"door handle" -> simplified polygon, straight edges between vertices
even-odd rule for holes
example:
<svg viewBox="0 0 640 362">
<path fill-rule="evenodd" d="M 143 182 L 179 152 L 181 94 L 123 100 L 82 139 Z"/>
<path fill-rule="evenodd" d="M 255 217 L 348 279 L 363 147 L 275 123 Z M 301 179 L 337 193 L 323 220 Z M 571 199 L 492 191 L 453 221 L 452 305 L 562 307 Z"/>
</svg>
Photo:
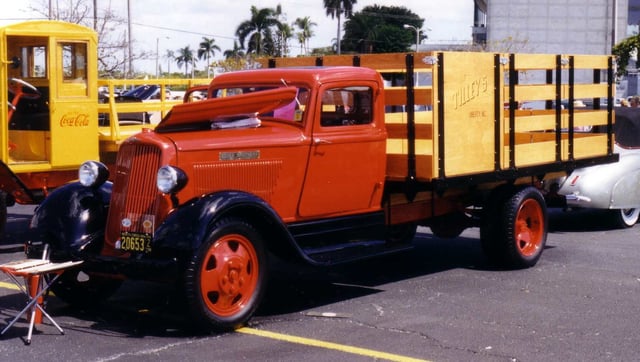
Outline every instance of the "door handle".
<svg viewBox="0 0 640 362">
<path fill-rule="evenodd" d="M 332 142 L 328 140 L 320 138 L 314 138 L 313 142 L 314 142 L 315 145 L 326 144 L 331 144 Z"/>
</svg>

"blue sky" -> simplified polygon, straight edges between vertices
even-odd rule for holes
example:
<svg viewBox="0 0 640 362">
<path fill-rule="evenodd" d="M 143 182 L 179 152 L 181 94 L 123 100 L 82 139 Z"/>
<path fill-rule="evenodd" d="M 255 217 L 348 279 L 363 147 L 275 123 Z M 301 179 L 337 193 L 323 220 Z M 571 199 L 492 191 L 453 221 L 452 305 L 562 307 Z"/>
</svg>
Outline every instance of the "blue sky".
<svg viewBox="0 0 640 362">
<path fill-rule="evenodd" d="M 132 9 L 132 31 L 135 47 L 155 54 L 157 43 L 161 57 L 169 49 L 173 50 L 189 45 L 195 49 L 203 36 L 214 38 L 223 51 L 232 48 L 236 28 L 243 21 L 250 17 L 250 8 L 253 4 L 259 8 L 281 6 L 289 24 L 294 22 L 296 18 L 308 16 L 318 25 L 314 29 L 315 35 L 310 41 L 311 48 L 327 46 L 336 38 L 337 20 L 326 16 L 322 0 L 239 0 L 232 2 L 217 0 L 213 1 L 191 0 L 130 0 Z M 402 1 L 384 0 L 358 0 L 354 7 L 355 12 L 370 4 L 404 6 L 425 20 L 423 31 L 428 29 L 429 43 L 442 43 L 456 41 L 467 41 L 471 39 L 471 27 L 473 23 L 473 0 L 448 0 L 445 7 L 441 0 L 406 0 Z M 27 19 L 38 15 L 26 10 L 32 5 L 42 3 L 47 4 L 49 0 L 4 0 L 0 13 L 0 26 L 21 19 Z M 98 0 L 99 5 L 110 2 L 113 9 L 125 16 L 127 0 Z M 154 69 L 155 59 L 135 64 L 135 68 Z M 295 52 L 299 49 L 299 44 L 295 41 L 290 45 Z"/>
</svg>

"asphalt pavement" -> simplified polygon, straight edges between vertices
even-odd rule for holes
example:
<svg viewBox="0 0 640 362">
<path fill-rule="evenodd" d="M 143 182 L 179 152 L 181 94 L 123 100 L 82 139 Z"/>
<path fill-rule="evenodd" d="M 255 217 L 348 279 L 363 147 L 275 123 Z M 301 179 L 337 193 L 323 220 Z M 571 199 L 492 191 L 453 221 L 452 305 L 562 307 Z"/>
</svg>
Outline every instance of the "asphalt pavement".
<svg viewBox="0 0 640 362">
<path fill-rule="evenodd" d="M 455 240 L 433 238 L 428 229 L 421 229 L 415 240 L 416 248 L 410 252 L 329 269 L 318 269 L 280 263 L 274 269 L 265 301 L 247 327 L 231 333 L 198 334 L 189 329 L 179 303 L 174 303 L 174 289 L 150 283 L 129 281 L 111 298 L 100 305 L 84 309 L 73 308 L 54 297 L 48 299 L 46 308 L 66 332 L 62 336 L 48 322 L 38 326 L 31 345 L 23 345 L 26 323 L 19 323 L 0 338 L 0 355 L 5 360 L 48 361 L 52 359 L 68 361 L 234 361 L 245 360 L 276 361 L 364 361 L 381 360 L 404 361 L 633 361 L 638 359 L 640 339 L 637 329 L 640 324 L 640 224 L 627 230 L 611 229 L 602 213 L 588 212 L 570 213 L 552 212 L 547 246 L 538 264 L 533 268 L 521 270 L 497 270 L 488 266 L 480 248 L 477 229 L 468 230 Z M 0 325 L 9 321 L 24 302 L 24 298 L 1 274 L 0 289 Z M 10 212 L 11 235 L 6 241 L 18 242 L 28 222 L 28 212 Z M 21 258 L 20 251 L 0 251 L 0 262 Z"/>
</svg>

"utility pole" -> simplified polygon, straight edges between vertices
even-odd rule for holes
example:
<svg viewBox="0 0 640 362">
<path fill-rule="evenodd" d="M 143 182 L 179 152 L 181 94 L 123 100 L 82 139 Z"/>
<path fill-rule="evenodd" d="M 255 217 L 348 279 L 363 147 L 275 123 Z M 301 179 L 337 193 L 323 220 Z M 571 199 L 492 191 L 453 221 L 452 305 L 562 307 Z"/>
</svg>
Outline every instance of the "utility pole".
<svg viewBox="0 0 640 362">
<path fill-rule="evenodd" d="M 133 76 L 133 65 L 132 42 L 132 37 L 131 14 L 131 0 L 127 0 L 127 6 L 128 36 L 128 62 L 129 66 L 128 68 L 128 72 L 130 76 Z"/>
</svg>

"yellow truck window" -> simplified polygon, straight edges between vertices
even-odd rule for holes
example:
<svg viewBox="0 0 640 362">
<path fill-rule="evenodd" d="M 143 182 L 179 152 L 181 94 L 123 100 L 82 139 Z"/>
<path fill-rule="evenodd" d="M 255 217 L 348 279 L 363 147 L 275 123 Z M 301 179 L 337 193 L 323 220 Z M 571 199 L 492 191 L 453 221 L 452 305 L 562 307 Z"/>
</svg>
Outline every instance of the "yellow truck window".
<svg viewBox="0 0 640 362">
<path fill-rule="evenodd" d="M 63 41 L 58 43 L 56 53 L 56 62 L 57 66 L 55 70 L 58 87 L 58 97 L 63 98 L 67 98 L 88 97 L 88 91 L 87 52 L 88 46 L 86 42 L 79 42 Z"/>
<path fill-rule="evenodd" d="M 21 78 L 47 78 L 46 59 L 47 55 L 46 50 L 46 46 L 25 46 L 20 49 L 21 66 L 20 75 Z"/>
<path fill-rule="evenodd" d="M 87 48 L 85 43 L 62 43 L 62 54 L 63 78 L 65 82 L 75 82 L 86 81 L 86 62 Z"/>
</svg>

